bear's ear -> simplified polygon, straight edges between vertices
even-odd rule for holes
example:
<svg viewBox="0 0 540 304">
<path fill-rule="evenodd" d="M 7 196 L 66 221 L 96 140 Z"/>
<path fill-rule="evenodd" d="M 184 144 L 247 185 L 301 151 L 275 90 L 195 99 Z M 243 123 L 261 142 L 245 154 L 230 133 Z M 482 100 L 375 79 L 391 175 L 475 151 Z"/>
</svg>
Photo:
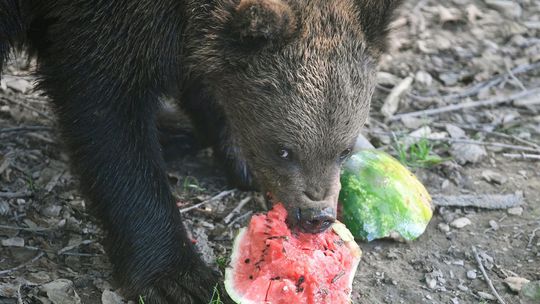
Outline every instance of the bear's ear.
<svg viewBox="0 0 540 304">
<path fill-rule="evenodd" d="M 374 49 L 378 52 L 384 52 L 387 47 L 387 38 L 389 31 L 389 25 L 393 18 L 397 9 L 403 2 L 403 0 L 356 0 L 358 8 L 361 26 L 366 38 L 369 47 Z"/>
<path fill-rule="evenodd" d="M 241 42 L 267 41 L 277 41 L 289 38 L 296 30 L 296 18 L 290 6 L 280 0 L 241 0 L 236 7 L 232 17 L 231 24 L 233 32 L 238 35 Z"/>
</svg>

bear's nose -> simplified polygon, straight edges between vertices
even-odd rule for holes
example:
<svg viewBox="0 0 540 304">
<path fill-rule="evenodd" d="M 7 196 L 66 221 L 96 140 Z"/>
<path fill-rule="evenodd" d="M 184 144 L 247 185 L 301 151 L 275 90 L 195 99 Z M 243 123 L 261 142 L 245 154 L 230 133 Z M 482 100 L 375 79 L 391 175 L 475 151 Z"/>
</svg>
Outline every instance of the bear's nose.
<svg viewBox="0 0 540 304">
<path fill-rule="evenodd" d="M 314 234 L 323 232 L 329 228 L 335 221 L 335 213 L 332 208 L 326 208 L 322 210 L 318 209 L 299 209 L 299 225 L 302 230 L 308 233 L 312 233 Z"/>
</svg>

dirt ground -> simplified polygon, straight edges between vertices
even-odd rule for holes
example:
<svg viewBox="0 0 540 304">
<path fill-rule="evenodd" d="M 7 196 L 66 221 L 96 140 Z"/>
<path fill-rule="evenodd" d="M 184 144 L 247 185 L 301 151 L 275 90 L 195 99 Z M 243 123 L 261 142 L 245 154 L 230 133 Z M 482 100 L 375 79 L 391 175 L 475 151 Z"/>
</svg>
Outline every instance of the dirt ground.
<svg viewBox="0 0 540 304">
<path fill-rule="evenodd" d="M 413 0 L 407 2 L 393 26 L 391 50 L 382 60 L 378 88 L 373 100 L 372 115 L 365 133 L 376 146 L 399 157 L 399 150 L 406 152 L 402 156 L 433 195 L 523 193 L 525 203 L 519 208 L 496 210 L 468 207 L 438 207 L 426 233 L 416 241 L 405 243 L 383 240 L 360 244 L 364 252 L 354 284 L 353 303 L 496 303 L 473 252 L 474 246 L 490 280 L 506 303 L 528 303 L 502 282 L 509 277 L 519 277 L 533 281 L 540 281 L 540 92 L 540 3 L 536 0 L 455 0 L 451 1 Z M 32 63 L 28 64 L 23 55 L 17 55 L 4 73 L 0 91 L 0 303 L 121 303 L 111 278 L 111 269 L 100 243 L 102 232 L 86 209 L 86 203 L 77 190 L 77 180 L 68 170 L 68 160 L 46 99 L 33 89 Z M 228 257 L 235 230 L 245 224 L 252 213 L 264 210 L 265 204 L 258 194 L 228 190 L 223 175 L 212 162 L 210 150 L 180 158 L 171 157 L 169 163 L 170 180 L 178 196 L 179 208 L 183 209 L 222 193 L 221 197 L 205 205 L 186 212 L 189 227 L 208 261 L 212 263 Z M 430 157 L 439 156 L 443 160 L 427 163 L 412 159 L 419 154 L 406 148 L 420 140 L 429 142 Z M 424 112 L 416 116 L 402 117 L 398 114 L 439 108 L 441 114 Z M 225 219 L 244 198 L 251 198 L 245 206 Z M 454 220 L 466 217 L 471 223 L 458 229 Z M 478 100 L 484 106 L 465 107 Z M 447 105 L 459 105 L 448 111 Z"/>
</svg>

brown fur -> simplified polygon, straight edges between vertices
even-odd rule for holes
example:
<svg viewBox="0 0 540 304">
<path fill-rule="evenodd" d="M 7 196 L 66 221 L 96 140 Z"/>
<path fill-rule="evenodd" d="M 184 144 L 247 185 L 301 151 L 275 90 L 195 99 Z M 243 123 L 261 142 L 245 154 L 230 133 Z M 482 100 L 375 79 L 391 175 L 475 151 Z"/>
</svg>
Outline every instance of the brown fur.
<svg viewBox="0 0 540 304">
<path fill-rule="evenodd" d="M 180 95 L 180 106 L 190 117 L 196 130 L 215 151 L 235 184 L 244 187 L 254 185 L 285 204 L 289 212 L 289 223 L 312 232 L 320 232 L 334 218 L 338 193 L 340 165 L 366 120 L 375 83 L 376 63 L 385 46 L 387 26 L 399 0 L 49 0 L 0 0 L 0 69 L 11 47 L 23 42 L 38 54 L 39 87 L 52 99 L 65 144 L 70 149 L 73 171 L 80 176 L 81 191 L 90 202 L 94 213 L 102 222 L 107 235 L 105 244 L 116 277 L 128 295 L 135 299 L 140 293 L 149 304 L 182 303 L 208 303 L 219 276 L 203 263 L 186 233 L 169 187 L 155 120 L 162 95 Z"/>
<path fill-rule="evenodd" d="M 242 1 L 237 8 L 235 1 L 226 1 L 212 12 L 213 18 L 210 26 L 197 35 L 200 45 L 189 54 L 189 59 L 197 64 L 194 72 L 204 74 L 204 80 L 229 118 L 232 135 L 237 142 L 242 157 L 247 160 L 248 165 L 263 191 L 270 191 L 277 200 L 285 202 L 291 215 L 290 221 L 294 223 L 299 209 L 335 207 L 339 190 L 339 156 L 342 151 L 351 147 L 368 115 L 378 57 L 384 49 L 386 30 L 391 14 L 399 1 L 367 1 L 341 0 L 281 1 L 278 9 L 277 1 Z M 280 9 L 288 6 L 297 19 L 295 33 L 290 40 L 290 31 L 283 38 L 254 46 L 232 38 L 230 24 L 237 24 L 235 10 L 257 2 L 273 16 L 278 11 L 290 16 L 289 9 Z M 287 163 L 275 157 L 280 146 L 290 148 L 295 158 Z M 258 11 L 252 20 L 255 24 L 264 13 Z M 262 5 L 271 2 L 273 7 Z M 241 24 L 253 24 L 243 20 Z M 278 21 L 279 29 L 283 23 Z"/>
</svg>

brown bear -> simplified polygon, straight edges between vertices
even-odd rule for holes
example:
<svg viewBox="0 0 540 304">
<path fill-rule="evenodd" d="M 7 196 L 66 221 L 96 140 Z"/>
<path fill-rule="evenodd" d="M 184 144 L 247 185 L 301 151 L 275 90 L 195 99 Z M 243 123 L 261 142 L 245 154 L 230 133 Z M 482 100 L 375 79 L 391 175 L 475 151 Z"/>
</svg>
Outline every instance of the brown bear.
<svg viewBox="0 0 540 304">
<path fill-rule="evenodd" d="M 129 297 L 142 295 L 147 303 L 207 303 L 220 276 L 203 263 L 187 237 L 167 181 L 155 120 L 163 95 L 179 96 L 181 108 L 190 116 L 194 126 L 211 144 L 226 168 L 232 183 L 241 188 L 255 187 L 287 205 L 290 226 L 314 233 L 324 231 L 335 218 L 341 164 L 351 152 L 355 140 L 368 115 L 370 100 L 375 84 L 376 63 L 385 46 L 388 24 L 400 0 L 94 0 L 0 0 L 0 69 L 12 46 L 23 46 L 33 51 L 38 59 L 39 86 L 52 100 L 64 140 L 71 153 L 72 169 L 80 176 L 81 188 L 107 232 L 106 247 L 117 278 Z"/>
</svg>

